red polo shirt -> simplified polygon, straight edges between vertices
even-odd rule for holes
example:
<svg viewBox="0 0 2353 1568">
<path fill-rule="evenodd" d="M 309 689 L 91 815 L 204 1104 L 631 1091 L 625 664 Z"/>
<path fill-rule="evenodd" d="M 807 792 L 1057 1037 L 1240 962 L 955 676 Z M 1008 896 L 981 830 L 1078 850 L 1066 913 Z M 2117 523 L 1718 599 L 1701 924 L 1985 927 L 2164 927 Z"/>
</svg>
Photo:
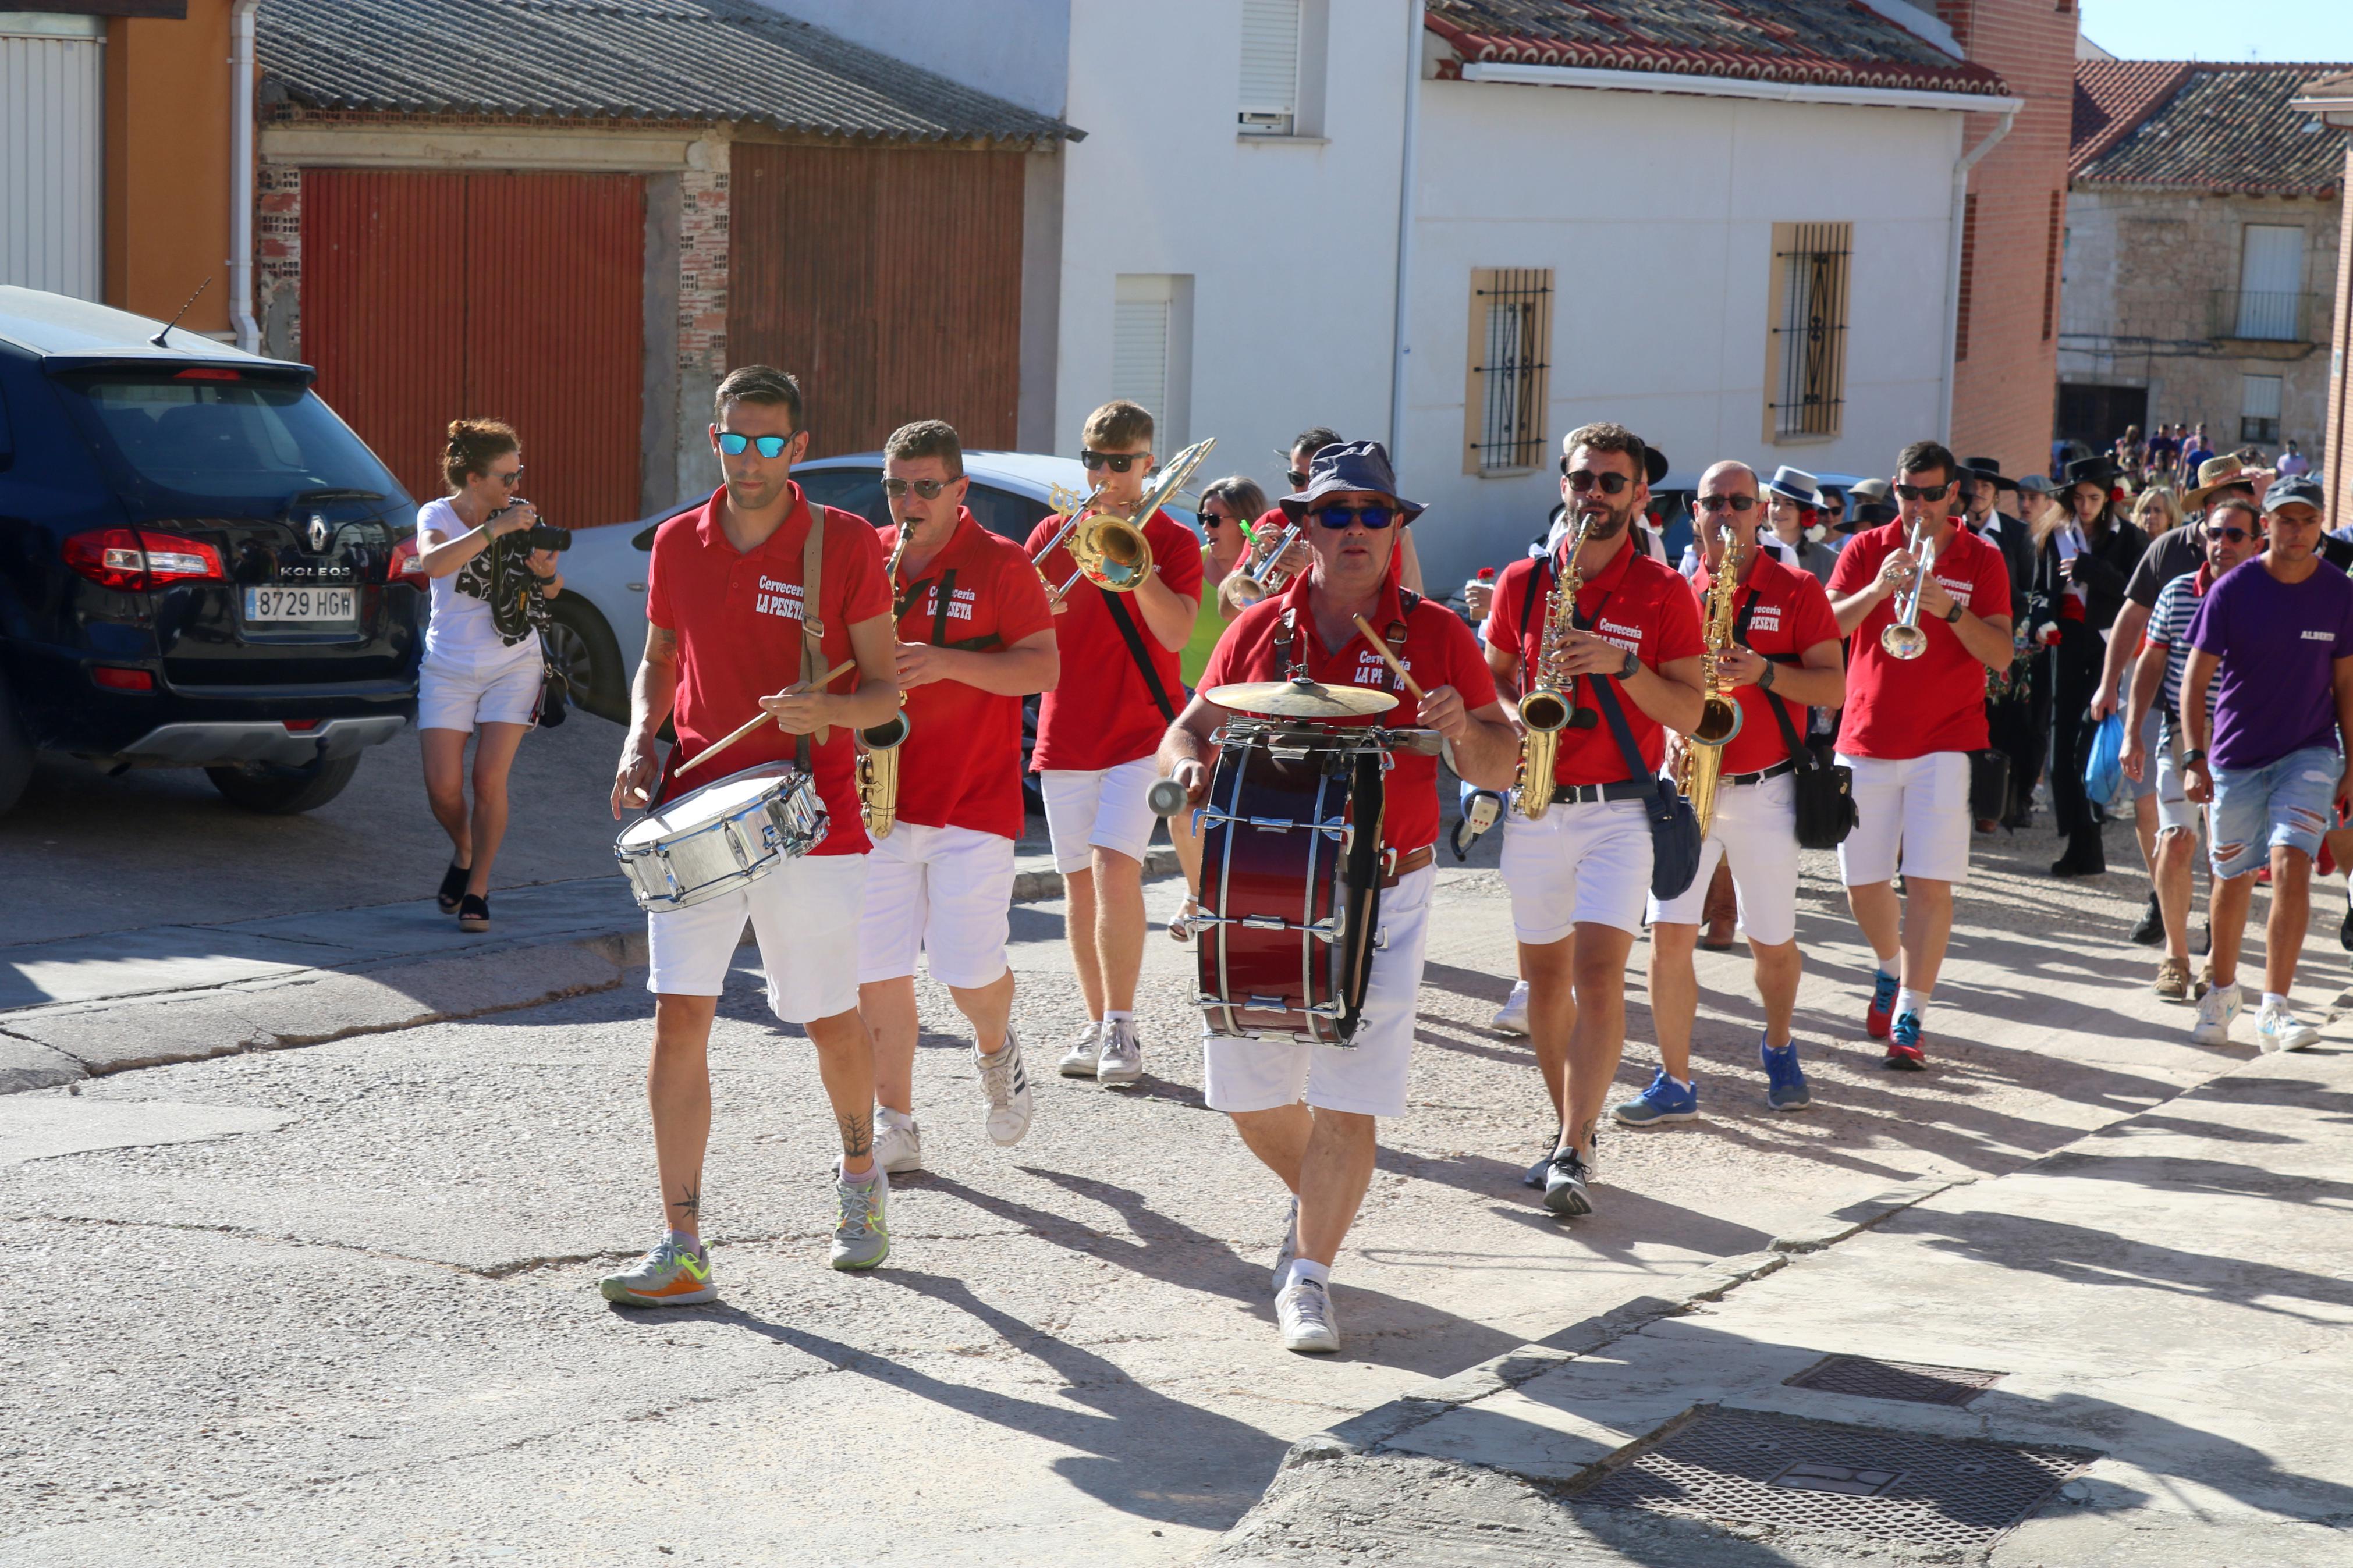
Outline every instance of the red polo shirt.
<svg viewBox="0 0 2353 1568">
<path fill-rule="evenodd" d="M 680 675 L 672 721 L 678 739 L 672 763 L 687 762 L 759 711 L 759 700 L 797 683 L 802 677 L 802 554 L 814 519 L 798 486 L 792 483 L 791 510 L 774 535 L 748 552 L 738 552 L 728 541 L 720 520 L 724 487 L 702 508 L 666 521 L 656 535 L 648 571 L 649 622 L 676 634 Z M 827 507 L 820 584 L 823 664 L 828 670 L 851 657 L 849 626 L 891 613 L 876 531 L 858 515 Z M 869 849 L 854 784 L 852 732 L 837 725 L 821 746 L 811 736 L 814 784 L 831 819 L 828 836 L 812 855 L 860 854 Z M 666 773 L 660 797 L 665 802 L 739 770 L 794 757 L 797 738 L 767 724 L 740 742 L 719 761 L 679 779 L 674 766 Z M 854 671 L 828 689 L 839 693 L 853 689 Z"/>
<path fill-rule="evenodd" d="M 1746 578 L 1735 594 L 1736 627 L 1746 622 L 1746 632 L 1736 639 L 1767 658 L 1794 658 L 1824 642 L 1838 643 L 1840 633 L 1825 590 L 1810 573 L 1792 568 L 1760 550 Z M 1721 767 L 1725 775 L 1760 772 L 1788 759 L 1790 752 L 1774 715 L 1773 699 L 1753 683 L 1732 689 L 1743 715 L 1738 733 L 1725 746 Z M 1801 742 L 1808 726 L 1807 706 L 1784 703 L 1783 709 Z M 1694 584 L 1703 615 L 1711 577 L 1704 563 Z"/>
<path fill-rule="evenodd" d="M 1369 685 L 1397 695 L 1398 706 L 1378 715 L 1329 723 L 1405 728 L 1418 725 L 1418 703 L 1358 632 L 1335 651 L 1322 646 L 1309 605 L 1311 574 L 1304 574 L 1282 594 L 1260 601 L 1230 624 L 1203 673 L 1200 688 L 1287 679 L 1277 641 L 1285 608 L 1294 611 L 1294 657 L 1303 661 L 1311 677 L 1324 685 Z M 1426 690 L 1450 685 L 1461 694 L 1467 711 L 1474 711 L 1496 700 L 1493 679 L 1475 638 L 1461 620 L 1438 602 L 1425 598 L 1406 616 L 1394 580 L 1384 587 L 1377 615 L 1367 616 Z M 1387 775 L 1384 812 L 1384 846 L 1403 855 L 1435 842 L 1440 826 L 1436 757 L 1399 752 Z M 1401 643 L 1388 631 L 1402 618 L 1406 630 Z"/>
<path fill-rule="evenodd" d="M 1984 749 L 1989 734 L 1985 712 L 1986 667 L 1965 648 L 1951 626 L 1924 611 L 1917 623 L 1927 637 L 1926 651 L 1914 661 L 1894 660 L 1883 648 L 1882 634 L 1894 621 L 1897 595 L 1889 595 L 1875 605 L 1852 634 L 1846 699 L 1837 745 L 1841 753 L 1883 760 L 1905 760 L 1935 753 Z M 1962 607 L 1987 618 L 2010 615 L 2010 581 L 2001 552 L 1964 527 L 1955 527 L 1934 562 L 1933 574 Z M 1900 520 L 1856 533 L 1841 552 L 1827 589 L 1833 600 L 1857 594 L 1873 582 L 1887 557 L 1905 547 L 1908 531 Z"/>
<path fill-rule="evenodd" d="M 1131 595 L 1112 595 L 1082 576 L 1066 597 L 1067 610 L 1055 621 L 1062 673 L 1057 689 L 1044 694 L 1032 765 L 1038 771 L 1100 772 L 1150 755 L 1156 750 L 1171 718 L 1156 705 L 1135 658 L 1112 616 L 1108 601 L 1120 597 L 1172 711 L 1181 710 L 1186 700 L 1181 676 L 1181 649 L 1165 648 L 1154 636 Z M 1147 521 L 1144 530 L 1160 579 L 1170 590 L 1198 604 L 1203 578 L 1198 539 L 1161 510 Z M 1058 587 L 1077 570 L 1065 547 L 1058 545 L 1040 564 L 1047 580 Z M 1025 547 L 1032 554 L 1062 526 L 1062 518 L 1050 516 L 1037 526 Z"/>
<path fill-rule="evenodd" d="M 897 818 L 919 826 L 960 827 L 1016 839 L 1024 829 L 1020 697 L 993 694 L 955 680 L 938 680 L 907 691 L 904 704 L 912 727 L 900 752 Z M 907 606 L 898 622 L 899 641 L 955 647 L 987 638 L 985 652 L 1006 648 L 1054 625 L 1045 589 L 1025 552 L 979 525 L 967 510 L 960 509 L 956 530 L 919 577 L 903 579 L 899 591 Z M 885 557 L 896 544 L 899 529 L 881 529 L 878 542 Z"/>
<path fill-rule="evenodd" d="M 1579 623 L 1603 639 L 1632 652 L 1654 671 L 1669 661 L 1695 657 L 1702 651 L 1698 607 L 1688 581 L 1645 553 L 1629 537 L 1603 568 L 1586 576 L 1576 605 Z M 1664 731 L 1617 686 L 1613 676 L 1580 677 L 1576 695 L 1579 707 L 1597 710 L 1591 728 L 1564 728 L 1559 733 L 1554 781 L 1562 784 L 1609 784 L 1630 776 L 1613 731 L 1598 709 L 1588 680 L 1609 679 L 1647 770 L 1655 774 L 1664 757 Z M 1548 557 L 1522 559 L 1506 567 L 1497 585 L 1486 635 L 1490 644 L 1518 655 L 1524 691 L 1531 682 L 1564 542 Z M 1530 576 L 1536 577 L 1531 602 Z"/>
</svg>

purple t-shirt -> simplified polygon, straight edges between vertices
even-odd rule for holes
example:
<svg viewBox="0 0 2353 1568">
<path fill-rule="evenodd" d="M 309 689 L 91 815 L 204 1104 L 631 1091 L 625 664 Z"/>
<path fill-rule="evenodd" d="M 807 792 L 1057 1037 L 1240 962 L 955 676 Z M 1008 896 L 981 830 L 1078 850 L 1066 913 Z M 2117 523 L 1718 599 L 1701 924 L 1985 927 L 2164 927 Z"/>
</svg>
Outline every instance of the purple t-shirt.
<svg viewBox="0 0 2353 1568">
<path fill-rule="evenodd" d="M 2212 766 L 2235 772 L 2266 766 L 2299 750 L 2338 746 L 2337 722 L 2333 692 L 2334 666 L 2353 655 L 2353 579 L 2323 563 L 2303 583 L 2284 584 L 2272 576 L 2258 555 L 2225 574 L 2206 594 L 2189 630 L 2189 646 L 2221 658 L 2213 679 Z"/>
</svg>

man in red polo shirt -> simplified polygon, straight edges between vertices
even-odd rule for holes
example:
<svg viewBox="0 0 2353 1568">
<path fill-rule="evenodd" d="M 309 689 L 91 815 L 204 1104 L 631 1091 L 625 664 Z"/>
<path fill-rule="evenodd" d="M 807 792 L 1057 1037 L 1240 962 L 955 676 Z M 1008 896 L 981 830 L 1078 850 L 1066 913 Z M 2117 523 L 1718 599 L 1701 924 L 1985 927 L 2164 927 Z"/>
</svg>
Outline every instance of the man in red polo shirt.
<svg viewBox="0 0 2353 1568">
<path fill-rule="evenodd" d="M 1379 896 L 1379 936 L 1357 1030 L 1349 1047 L 1208 1037 L 1204 1048 L 1207 1103 L 1230 1116 L 1245 1143 L 1293 1193 L 1290 1229 L 1274 1269 L 1277 1315 L 1287 1349 L 1313 1353 L 1337 1351 L 1327 1275 L 1365 1194 L 1376 1163 L 1376 1118 L 1403 1114 L 1434 873 L 1431 854 L 1440 822 L 1436 758 L 1398 752 L 1386 776 L 1382 831 L 1393 881 Z M 1373 441 L 1327 446 L 1314 457 L 1307 485 L 1282 503 L 1291 519 L 1310 518 L 1311 566 L 1283 592 L 1247 609 L 1225 633 L 1203 674 L 1201 688 L 1289 679 L 1294 668 L 1326 686 L 1370 685 L 1398 693 L 1398 706 L 1359 722 L 1434 729 L 1448 740 L 1462 776 L 1498 787 L 1509 777 L 1518 745 L 1468 628 L 1444 605 L 1399 591 L 1399 536 L 1421 507 L 1398 498 L 1385 448 Z M 1196 806 L 1206 797 L 1214 751 L 1208 738 L 1230 714 L 1198 693 L 1165 737 L 1159 757 Z M 1418 703 L 1355 627 L 1359 615 L 1384 633 L 1428 697 Z"/>
<path fill-rule="evenodd" d="M 1142 521 L 1154 568 L 1134 591 L 1114 595 L 1082 576 L 1057 607 L 1061 679 L 1042 700 L 1032 765 L 1040 774 L 1051 846 L 1066 889 L 1066 928 L 1090 1021 L 1060 1059 L 1060 1072 L 1115 1086 L 1132 1084 L 1142 1076 L 1142 1053 L 1133 1013 L 1146 929 L 1141 870 L 1155 824 L 1145 795 L 1159 773 L 1155 751 L 1184 697 L 1179 654 L 1192 636 L 1203 580 L 1199 543 L 1191 531 L 1162 511 Z M 1096 509 L 1125 516 L 1138 504 L 1154 461 L 1153 416 L 1133 401 L 1115 400 L 1095 410 L 1085 422 L 1082 457 L 1091 481 L 1103 487 Z M 1058 587 L 1078 570 L 1064 544 L 1039 563 L 1046 577 Z M 1040 521 L 1027 544 L 1033 554 L 1061 528 L 1062 518 Z"/>
<path fill-rule="evenodd" d="M 1512 563 L 1498 582 L 1488 626 L 1486 658 L 1500 688 L 1516 700 L 1547 666 L 1575 677 L 1577 716 L 1561 731 L 1553 780 L 1522 780 L 1522 797 L 1550 788 L 1551 806 L 1535 822 L 1517 805 L 1507 816 L 1500 868 L 1511 894 L 1521 973 L 1529 984 L 1528 1029 L 1560 1126 L 1545 1173 L 1545 1205 L 1562 1216 L 1589 1214 L 1595 1135 L 1623 1047 L 1625 963 L 1644 914 L 1652 871 L 1651 825 L 1643 802 L 1655 794 L 1666 726 L 1688 731 L 1701 717 L 1699 621 L 1687 581 L 1630 544 L 1630 528 L 1649 503 L 1645 443 L 1624 426 L 1600 422 L 1564 437 L 1561 490 L 1571 531 L 1546 556 Z M 1548 607 L 1578 521 L 1590 524 L 1576 566 L 1583 574 L 1574 621 L 1550 661 L 1545 656 Z M 1614 700 L 1640 752 L 1632 767 L 1599 706 Z"/>
<path fill-rule="evenodd" d="M 1889 1043 L 1883 1066 L 1903 1071 L 1925 1067 L 1921 1029 L 1952 928 L 1953 888 L 1967 879 L 1971 832 L 1969 752 L 1987 748 L 1986 670 L 2005 671 L 2012 657 L 2010 582 L 2001 552 L 1957 521 L 1953 512 L 1959 464 L 1942 444 L 1924 440 L 1905 447 L 1897 458 L 1898 518 L 1854 535 L 1841 551 L 1828 587 L 1841 634 L 1851 637 L 1852 659 L 1838 743 L 1838 760 L 1852 768 L 1858 823 L 1837 853 L 1852 910 L 1878 960 L 1866 1033 Z M 1915 528 L 1925 531 L 1934 564 L 1921 582 L 1916 625 L 1926 637 L 1926 651 L 1907 661 L 1888 653 L 1883 636 L 1894 620 L 1898 593 L 1920 575 L 1909 542 Z M 1892 886 L 1899 863 L 1905 878 L 1905 910 Z"/>
<path fill-rule="evenodd" d="M 895 822 L 868 857 L 858 972 L 860 1009 L 876 1040 L 877 1155 L 891 1173 L 923 1168 L 920 1132 L 912 1112 L 912 1079 L 920 1031 L 914 973 L 918 952 L 972 1027 L 989 1139 L 1001 1147 L 1017 1143 L 1029 1128 L 1033 1100 L 1010 1012 L 1016 985 L 1006 955 L 1017 840 L 1023 829 L 1021 698 L 1054 686 L 1060 664 L 1048 596 L 1028 555 L 1010 541 L 988 532 L 961 503 L 968 489 L 956 431 L 939 420 L 903 426 L 885 442 L 883 485 L 898 525 L 882 531 L 880 545 L 897 566 L 892 592 L 899 607 L 897 673 L 910 730 L 898 750 Z"/>
<path fill-rule="evenodd" d="M 649 913 L 649 989 L 656 994 L 655 1037 L 648 1080 L 665 1220 L 664 1235 L 638 1264 L 600 1282 L 606 1300 L 638 1306 L 689 1305 L 716 1298 L 712 1264 L 699 1238 L 701 1184 L 712 1110 L 706 1050 L 717 1000 L 747 919 L 758 939 L 772 1010 L 807 1032 L 841 1132 L 833 1267 L 871 1268 L 887 1256 L 886 1179 L 872 1156 L 873 1053 L 857 1006 L 857 934 L 867 846 L 853 777 L 852 731 L 886 721 L 897 706 L 890 604 L 874 530 L 855 514 L 810 507 L 788 474 L 806 447 L 800 389 L 792 376 L 764 365 L 733 370 L 718 386 L 710 437 L 725 480 L 708 503 L 661 525 L 649 563 L 647 642 L 612 797 L 613 813 L 669 801 L 735 771 L 805 754 L 830 826 L 822 842 L 737 891 L 684 909 Z M 709 770 L 680 776 L 679 766 L 762 710 L 774 717 Z M 809 621 L 802 603 L 812 530 L 820 525 L 817 619 Z M 855 657 L 856 674 L 817 689 L 804 681 Z M 668 717 L 678 737 L 666 768 L 658 763 L 657 731 Z"/>
<path fill-rule="evenodd" d="M 1787 564 L 1761 546 L 1757 476 L 1743 463 L 1720 461 L 1703 475 L 1694 501 L 1703 561 L 1694 586 L 1702 615 L 1717 576 L 1729 572 L 1736 585 L 1734 642 L 1718 658 L 1718 680 L 1729 686 L 1743 719 L 1722 750 L 1714 812 L 1695 878 L 1684 892 L 1668 902 L 1651 900 L 1650 1002 L 1662 1065 L 1642 1094 L 1612 1111 L 1620 1124 L 1643 1128 L 1696 1117 L 1699 1096 L 1689 1057 L 1699 990 L 1693 959 L 1712 879 L 1719 863 L 1727 863 L 1766 1018 L 1759 1047 L 1770 1109 L 1794 1112 L 1810 1102 L 1791 1026 L 1802 965 L 1796 937 L 1799 856 L 1794 773 L 1801 760 L 1812 763 L 1803 745 L 1810 708 L 1838 709 L 1845 684 L 1840 636 L 1825 591 L 1811 572 Z"/>
</svg>

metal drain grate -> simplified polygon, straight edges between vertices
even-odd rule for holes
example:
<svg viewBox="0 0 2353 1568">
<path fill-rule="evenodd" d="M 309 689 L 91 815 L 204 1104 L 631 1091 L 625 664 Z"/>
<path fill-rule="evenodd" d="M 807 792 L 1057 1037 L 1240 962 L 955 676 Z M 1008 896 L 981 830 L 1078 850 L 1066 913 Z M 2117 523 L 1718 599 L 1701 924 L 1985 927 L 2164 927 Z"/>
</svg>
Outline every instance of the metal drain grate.
<svg viewBox="0 0 2353 1568">
<path fill-rule="evenodd" d="M 1832 1394 L 1930 1405 L 1965 1405 L 2000 1377 L 2002 1373 L 1915 1363 L 1895 1363 L 1847 1355 L 1835 1355 L 1786 1380 L 1786 1385 Z"/>
<path fill-rule="evenodd" d="M 2094 1454 L 1910 1435 L 1767 1414 L 1704 1408 L 1697 1415 L 1577 1494 L 1580 1502 L 1798 1530 L 1841 1531 L 1873 1539 L 1926 1546 L 1986 1546 L 2041 1505 Z"/>
</svg>

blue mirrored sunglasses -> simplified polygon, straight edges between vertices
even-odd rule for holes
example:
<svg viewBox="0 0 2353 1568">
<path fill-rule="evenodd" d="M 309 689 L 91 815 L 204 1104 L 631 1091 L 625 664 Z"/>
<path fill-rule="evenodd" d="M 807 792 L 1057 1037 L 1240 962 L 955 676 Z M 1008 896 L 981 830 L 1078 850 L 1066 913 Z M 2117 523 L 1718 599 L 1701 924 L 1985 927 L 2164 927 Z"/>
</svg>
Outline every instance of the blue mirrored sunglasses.
<svg viewBox="0 0 2353 1568">
<path fill-rule="evenodd" d="M 788 436 L 765 435 L 754 437 L 736 432 L 720 432 L 717 438 L 720 450 L 727 456 L 739 456 L 749 447 L 754 447 L 763 458 L 772 459 L 781 457 L 793 437 Z"/>
<path fill-rule="evenodd" d="M 1377 531 L 1388 528 L 1399 514 L 1398 509 L 1383 507 L 1351 508 L 1340 506 L 1315 509 L 1311 514 L 1324 528 L 1340 531 L 1359 521 L 1366 529 Z"/>
</svg>

